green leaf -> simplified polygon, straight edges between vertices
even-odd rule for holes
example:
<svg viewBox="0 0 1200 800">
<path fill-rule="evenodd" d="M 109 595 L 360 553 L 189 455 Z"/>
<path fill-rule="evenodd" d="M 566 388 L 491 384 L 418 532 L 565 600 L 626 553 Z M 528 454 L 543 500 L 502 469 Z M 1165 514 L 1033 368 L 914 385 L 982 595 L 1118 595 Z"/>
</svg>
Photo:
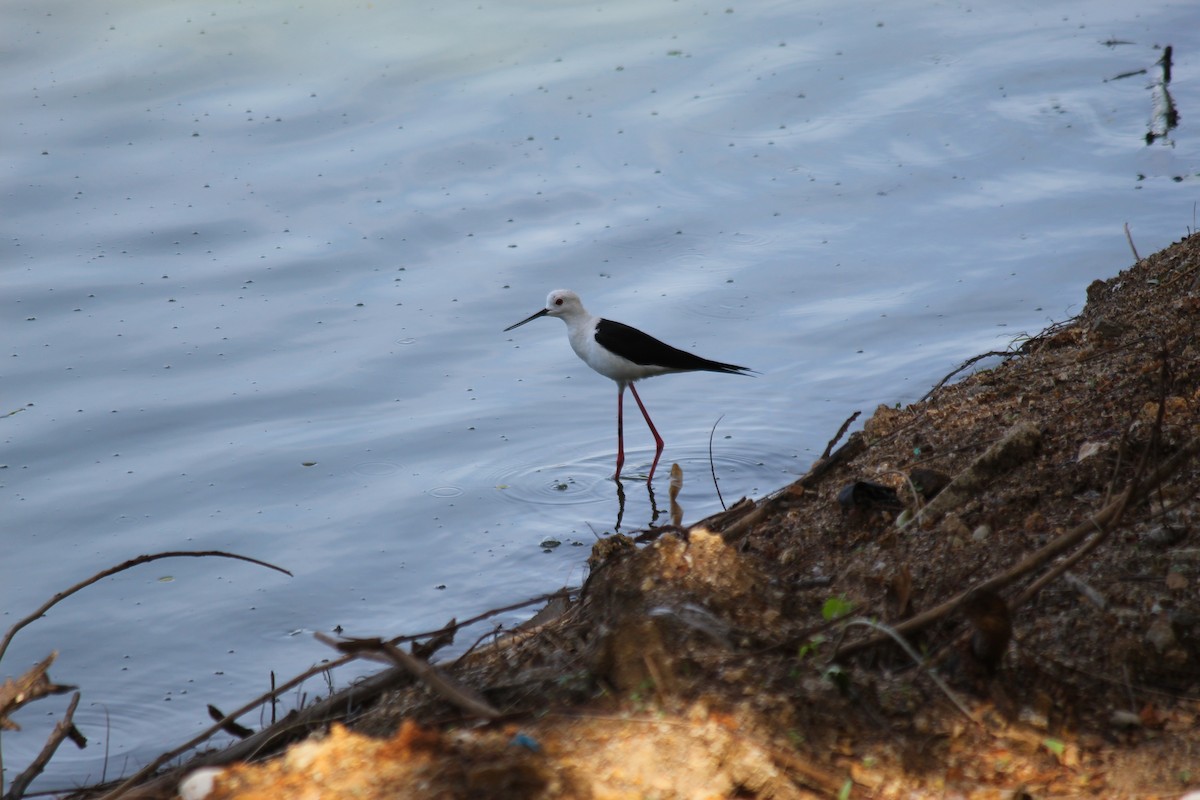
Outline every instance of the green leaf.
<svg viewBox="0 0 1200 800">
<path fill-rule="evenodd" d="M 854 608 L 854 604 L 844 597 L 840 595 L 827 599 L 822 608 L 822 616 L 827 621 L 833 620 L 849 614 Z"/>
<path fill-rule="evenodd" d="M 825 636 L 821 634 L 817 634 L 799 647 L 797 655 L 799 659 L 803 659 L 815 652 L 826 640 Z"/>
</svg>

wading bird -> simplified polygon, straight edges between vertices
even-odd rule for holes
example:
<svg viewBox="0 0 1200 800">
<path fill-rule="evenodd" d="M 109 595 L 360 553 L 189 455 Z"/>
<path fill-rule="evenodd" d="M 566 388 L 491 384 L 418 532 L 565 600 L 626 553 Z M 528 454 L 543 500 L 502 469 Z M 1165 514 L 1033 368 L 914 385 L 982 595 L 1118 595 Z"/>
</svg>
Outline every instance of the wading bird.
<svg viewBox="0 0 1200 800">
<path fill-rule="evenodd" d="M 614 480 L 619 479 L 624 460 L 623 441 L 623 396 L 626 386 L 630 389 L 655 439 L 656 453 L 646 482 L 650 484 L 665 445 L 636 390 L 634 382 L 641 379 L 675 372 L 706 371 L 734 374 L 752 374 L 749 368 L 707 359 L 671 346 L 637 329 L 619 322 L 591 315 L 584 307 L 578 295 L 571 290 L 554 290 L 548 294 L 545 307 L 527 318 L 504 329 L 505 333 L 542 316 L 559 317 L 567 324 L 569 341 L 577 356 L 598 373 L 615 381 L 618 386 L 618 450 Z"/>
</svg>

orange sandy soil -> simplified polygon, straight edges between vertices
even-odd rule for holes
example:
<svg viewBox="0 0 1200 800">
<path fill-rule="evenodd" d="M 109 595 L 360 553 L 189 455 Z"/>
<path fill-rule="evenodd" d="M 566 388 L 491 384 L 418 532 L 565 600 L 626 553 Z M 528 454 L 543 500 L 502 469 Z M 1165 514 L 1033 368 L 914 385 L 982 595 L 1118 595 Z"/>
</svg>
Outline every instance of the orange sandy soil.
<svg viewBox="0 0 1200 800">
<path fill-rule="evenodd" d="M 1200 467 L 1200 237 L 1191 237 L 1088 289 L 1081 316 L 1016 343 L 1010 355 L 906 408 L 881 408 L 815 472 L 765 499 L 746 502 L 688 529 L 666 526 L 637 541 L 619 535 L 597 542 L 580 600 L 553 620 L 442 668 L 449 679 L 500 713 L 488 723 L 463 712 L 426 680 L 410 680 L 340 723 L 313 725 L 308 738 L 279 753 L 215 772 L 211 798 L 1056 798 L 1170 798 L 1200 786 L 1200 549 L 1196 537 Z M 127 796 L 173 796 L 181 772 Z M 922 666 L 895 643 L 892 634 L 909 644 Z"/>
</svg>

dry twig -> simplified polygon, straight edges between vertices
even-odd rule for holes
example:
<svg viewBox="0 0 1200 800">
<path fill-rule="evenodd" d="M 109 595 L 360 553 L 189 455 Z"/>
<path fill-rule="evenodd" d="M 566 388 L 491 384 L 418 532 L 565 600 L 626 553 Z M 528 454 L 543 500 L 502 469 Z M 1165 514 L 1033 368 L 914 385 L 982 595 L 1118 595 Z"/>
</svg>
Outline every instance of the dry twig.
<svg viewBox="0 0 1200 800">
<path fill-rule="evenodd" d="M 19 800 L 24 794 L 30 783 L 41 774 L 63 740 L 69 737 L 78 744 L 80 735 L 73 723 L 73 715 L 80 699 L 80 693 L 76 692 L 73 696 L 63 719 L 58 723 L 38 755 L 24 771 L 14 779 L 8 792 L 3 796 L 3 800 Z"/>
<path fill-rule="evenodd" d="M 1010 358 L 1018 353 L 1012 349 L 1004 351 L 990 351 L 978 354 L 967 359 L 940 380 L 918 401 L 918 405 L 928 400 L 956 375 L 976 363 L 986 358 L 993 357 Z"/>
<path fill-rule="evenodd" d="M 305 709 L 292 712 L 277 723 L 230 747 L 197 757 L 183 766 L 165 773 L 147 782 L 140 788 L 148 792 L 174 785 L 183 772 L 205 766 L 221 765 L 250 758 L 299 736 L 311 727 L 347 717 L 351 708 L 361 707 L 386 690 L 409 678 L 409 672 L 395 667 L 365 679 Z M 115 800 L 127 794 L 166 764 L 200 745 L 222 730 L 230 722 L 323 672 L 330 671 L 356 659 L 355 654 L 315 666 L 229 713 L 196 736 L 179 746 L 162 754 L 137 772 L 114 787 L 98 800 Z M 393 644 L 443 635 L 499 614 L 559 598 L 579 594 L 579 588 L 567 588 L 483 612 L 473 617 L 435 630 L 391 638 L 388 643 Z"/>
<path fill-rule="evenodd" d="M 25 704 L 49 695 L 66 693 L 78 688 L 74 686 L 54 684 L 49 678 L 47 671 L 57 657 L 57 652 L 52 652 L 47 658 L 32 667 L 16 680 L 8 679 L 0 687 L 0 730 L 20 730 L 20 727 L 9 719 L 10 715 Z"/>
<path fill-rule="evenodd" d="M 395 683 L 400 673 L 390 670 L 353 686 L 302 711 L 294 711 L 275 724 L 228 748 L 203 755 L 181 767 L 159 776 L 141 788 L 148 793 L 177 782 L 182 772 L 204 766 L 220 765 L 250 758 L 300 735 L 311 727 L 345 715 L 334 710 L 351 705 L 365 696 L 372 697 Z M 193 749 L 224 729 L 228 723 L 319 674 L 355 660 L 350 655 L 341 659 L 315 666 L 228 714 L 185 743 L 163 754 L 102 796 L 99 800 L 114 800 L 124 795 L 167 763 Z"/>
<path fill-rule="evenodd" d="M 1129 245 L 1134 256 L 1135 262 L 1140 262 L 1141 260 L 1133 241 L 1129 224 L 1127 221 L 1124 225 L 1124 231 Z"/>
<path fill-rule="evenodd" d="M 855 625 L 866 626 L 892 638 L 909 656 L 920 670 L 925 672 L 964 717 L 977 725 L 982 725 L 970 712 L 962 701 L 944 681 L 932 670 L 927 668 L 926 663 L 907 640 L 891 626 L 867 618 L 859 617 L 847 621 L 846 626 Z"/>
<path fill-rule="evenodd" d="M 393 663 L 415 677 L 436 693 L 466 713 L 487 719 L 496 719 L 501 713 L 470 688 L 457 682 L 437 668 L 394 645 L 379 639 L 366 639 L 338 640 L 317 631 L 314 636 L 319 641 L 344 653 Z"/>
<path fill-rule="evenodd" d="M 710 464 L 710 469 L 715 489 L 723 510 L 727 509 L 726 505 L 721 494 L 715 468 L 715 464 L 713 456 L 713 440 L 716 428 L 724 415 L 721 415 L 714 423 L 710 432 L 708 443 L 708 452 Z M 674 469 L 672 472 L 672 479 L 674 482 Z M 676 520 L 675 525 L 682 524 Z M 672 503 L 674 506 L 674 500 L 672 497 Z"/>
<path fill-rule="evenodd" d="M 832 439 L 828 442 L 826 447 L 821 456 L 821 460 L 829 457 L 834 448 L 844 435 L 846 431 L 861 414 L 861 410 L 856 410 L 845 420 Z"/>
<path fill-rule="evenodd" d="M 804 489 L 813 486 L 835 467 L 851 460 L 867 449 L 866 440 L 861 431 L 851 435 L 848 440 L 828 457 L 817 461 L 804 476 L 771 496 L 763 500 L 751 511 L 720 532 L 727 543 L 735 542 L 750 532 L 753 528 L 770 514 L 776 511 L 797 489 Z M 702 526 L 706 523 L 702 522 L 693 527 Z"/>
</svg>

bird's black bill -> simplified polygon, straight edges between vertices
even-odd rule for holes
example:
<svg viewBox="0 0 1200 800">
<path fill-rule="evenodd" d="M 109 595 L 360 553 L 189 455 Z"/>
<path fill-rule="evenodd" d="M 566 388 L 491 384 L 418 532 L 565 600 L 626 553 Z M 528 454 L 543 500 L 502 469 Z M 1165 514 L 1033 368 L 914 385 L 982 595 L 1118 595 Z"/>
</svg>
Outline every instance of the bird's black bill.
<svg viewBox="0 0 1200 800">
<path fill-rule="evenodd" d="M 510 331 L 518 327 L 545 315 L 549 313 L 549 309 L 543 309 L 533 314 L 529 317 L 504 329 L 504 332 Z"/>
</svg>

